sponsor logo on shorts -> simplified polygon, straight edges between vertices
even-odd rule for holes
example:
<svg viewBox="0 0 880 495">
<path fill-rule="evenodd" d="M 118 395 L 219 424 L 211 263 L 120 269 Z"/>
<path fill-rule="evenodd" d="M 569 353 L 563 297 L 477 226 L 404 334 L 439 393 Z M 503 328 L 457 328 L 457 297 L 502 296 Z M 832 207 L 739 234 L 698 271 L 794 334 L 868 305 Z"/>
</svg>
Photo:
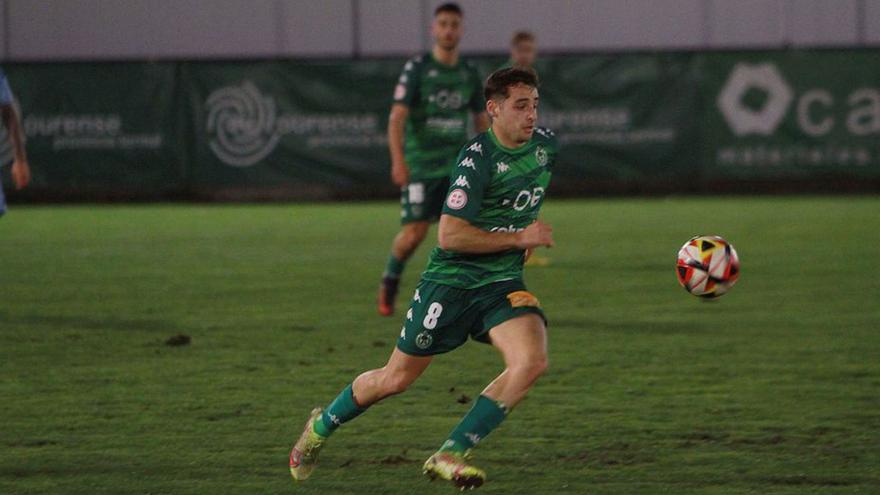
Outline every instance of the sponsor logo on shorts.
<svg viewBox="0 0 880 495">
<path fill-rule="evenodd" d="M 415 345 L 420 349 L 426 349 L 432 345 L 433 339 L 432 335 L 426 331 L 423 331 L 416 336 L 415 341 Z"/>
<path fill-rule="evenodd" d="M 447 199 L 446 204 L 450 209 L 455 210 L 459 210 L 465 207 L 467 203 L 468 199 L 467 193 L 462 189 L 458 188 L 451 191 Z"/>
</svg>

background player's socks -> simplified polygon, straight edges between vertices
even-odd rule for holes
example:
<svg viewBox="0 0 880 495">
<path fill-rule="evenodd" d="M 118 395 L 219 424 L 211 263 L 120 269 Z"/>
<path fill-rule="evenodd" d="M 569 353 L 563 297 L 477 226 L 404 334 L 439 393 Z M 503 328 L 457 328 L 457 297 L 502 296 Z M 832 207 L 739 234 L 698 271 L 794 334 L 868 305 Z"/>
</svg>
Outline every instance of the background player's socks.
<svg viewBox="0 0 880 495">
<path fill-rule="evenodd" d="M 392 253 L 389 257 L 385 270 L 383 274 L 383 278 L 399 279 L 403 272 L 405 267 L 406 261 L 401 260 L 397 259 Z"/>
<path fill-rule="evenodd" d="M 328 437 L 341 425 L 353 419 L 365 411 L 368 407 L 362 407 L 358 406 L 354 399 L 352 386 L 350 383 L 323 411 L 322 416 L 316 419 L 314 425 L 316 433 L 324 437 Z"/>
<path fill-rule="evenodd" d="M 452 432 L 439 451 L 452 451 L 462 453 L 472 448 L 499 425 L 505 418 L 508 411 L 504 405 L 481 394 L 474 405 Z"/>
<path fill-rule="evenodd" d="M 392 315 L 394 311 L 395 301 L 398 290 L 401 275 L 405 266 L 405 261 L 400 260 L 391 254 L 384 272 L 381 285 L 379 289 L 378 302 L 378 310 L 381 315 L 386 316 Z"/>
</svg>

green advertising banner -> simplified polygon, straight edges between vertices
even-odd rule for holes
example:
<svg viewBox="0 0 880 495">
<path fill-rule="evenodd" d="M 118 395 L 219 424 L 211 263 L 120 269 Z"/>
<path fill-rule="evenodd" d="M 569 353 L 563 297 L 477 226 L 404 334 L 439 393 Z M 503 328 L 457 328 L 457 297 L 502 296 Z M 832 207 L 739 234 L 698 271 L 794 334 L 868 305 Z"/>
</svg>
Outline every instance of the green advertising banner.
<svg viewBox="0 0 880 495">
<path fill-rule="evenodd" d="M 391 192 L 386 130 L 392 90 L 403 62 L 291 62 L 270 61 L 253 63 L 188 63 L 183 66 L 182 79 L 193 136 L 192 184 L 200 193 L 212 195 L 233 189 L 247 189 L 259 196 L 270 195 L 308 197 L 331 197 L 339 194 L 373 196 L 384 187 Z"/>
<path fill-rule="evenodd" d="M 183 142 L 187 137 L 180 131 L 177 95 L 175 89 L 176 65 L 171 63 L 111 63 L 77 64 L 17 64 L 6 67 L 6 72 L 21 114 L 33 176 L 31 191 L 101 197 L 135 195 L 151 197 L 182 188 L 186 175 Z"/>
<path fill-rule="evenodd" d="M 16 64 L 4 66 L 21 111 L 34 178 L 31 197 L 124 198 L 192 197 L 225 199 L 280 198 L 393 197 L 396 188 L 390 183 L 386 128 L 392 93 L 405 59 L 379 60 Z M 562 147 L 555 172 L 554 191 L 570 194 L 614 192 L 715 190 L 721 183 L 733 190 L 744 184 L 822 183 L 830 178 L 875 185 L 880 177 L 880 57 L 876 50 L 836 51 L 791 51 L 545 56 L 536 65 L 542 81 L 539 122 L 555 131 Z M 505 61 L 495 56 L 472 59 L 484 77 Z"/>
<path fill-rule="evenodd" d="M 692 146 L 699 136 L 699 123 L 693 117 L 699 110 L 698 74 L 694 71 L 693 56 L 688 54 L 633 54 L 623 55 L 550 57 L 543 60 L 536 66 L 541 78 L 539 122 L 556 132 L 561 146 L 558 166 L 554 176 L 563 184 L 574 188 L 573 192 L 586 191 L 595 192 L 666 187 L 686 188 L 698 158 L 698 151 Z"/>
<path fill-rule="evenodd" d="M 841 51 L 742 52 L 705 54 L 700 57 L 706 103 L 700 120 L 705 124 L 702 138 L 704 178 L 708 180 L 752 180 L 759 179 L 790 180 L 880 177 L 880 58 L 877 51 Z"/>
</svg>

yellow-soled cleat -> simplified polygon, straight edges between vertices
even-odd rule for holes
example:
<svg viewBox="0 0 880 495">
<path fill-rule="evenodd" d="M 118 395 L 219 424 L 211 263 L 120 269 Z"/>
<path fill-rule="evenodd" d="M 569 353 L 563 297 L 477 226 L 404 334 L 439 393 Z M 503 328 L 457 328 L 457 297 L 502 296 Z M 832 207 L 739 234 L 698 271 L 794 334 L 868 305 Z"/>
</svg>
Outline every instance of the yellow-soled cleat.
<svg viewBox="0 0 880 495">
<path fill-rule="evenodd" d="M 460 454 L 449 451 L 443 451 L 433 454 L 425 463 L 423 469 L 423 473 L 433 480 L 438 478 L 450 481 L 458 488 L 462 491 L 466 489 L 474 489 L 482 485 L 486 480 L 486 473 L 482 470 L 467 463 L 470 457 L 468 453 Z"/>
<path fill-rule="evenodd" d="M 294 480 L 299 481 L 305 480 L 309 477 L 316 466 L 318 455 L 327 438 L 315 433 L 313 424 L 316 418 L 322 414 L 322 408 L 313 409 L 301 435 L 295 444 L 290 454 L 290 471 Z"/>
</svg>

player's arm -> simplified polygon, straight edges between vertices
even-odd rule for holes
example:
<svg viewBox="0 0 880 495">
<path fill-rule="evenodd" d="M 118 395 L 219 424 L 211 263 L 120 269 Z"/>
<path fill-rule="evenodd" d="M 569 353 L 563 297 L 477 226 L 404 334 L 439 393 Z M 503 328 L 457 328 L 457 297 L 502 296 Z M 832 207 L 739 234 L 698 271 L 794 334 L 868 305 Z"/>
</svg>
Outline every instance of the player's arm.
<svg viewBox="0 0 880 495">
<path fill-rule="evenodd" d="M 455 252 L 471 254 L 482 254 L 498 252 L 514 249 L 521 249 L 525 250 L 540 246 L 552 247 L 554 243 L 552 236 L 552 228 L 547 224 L 537 220 L 521 232 L 489 232 L 474 226 L 464 219 L 448 214 L 443 214 L 440 220 L 438 238 L 441 249 Z"/>
<path fill-rule="evenodd" d="M 408 182 L 408 167 L 405 161 L 403 145 L 406 121 L 409 115 L 409 107 L 402 103 L 394 103 L 391 108 L 388 126 L 388 134 L 389 150 L 391 158 L 391 175 L 393 183 L 401 187 L 405 186 Z"/>
<path fill-rule="evenodd" d="M 31 176 L 26 154 L 25 149 L 23 132 L 19 117 L 15 107 L 10 103 L 0 105 L 0 118 L 10 137 L 13 149 L 13 157 L 12 176 L 16 189 L 20 189 L 26 186 L 30 182 Z"/>
</svg>

